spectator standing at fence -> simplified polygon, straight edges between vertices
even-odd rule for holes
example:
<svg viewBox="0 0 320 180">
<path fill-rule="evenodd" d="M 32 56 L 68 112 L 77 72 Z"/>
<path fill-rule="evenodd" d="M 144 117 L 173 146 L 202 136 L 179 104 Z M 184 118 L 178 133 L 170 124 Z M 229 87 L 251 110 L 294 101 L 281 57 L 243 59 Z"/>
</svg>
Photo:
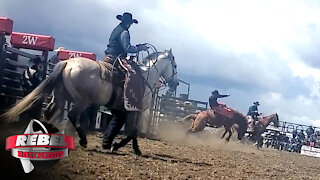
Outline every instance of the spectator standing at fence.
<svg viewBox="0 0 320 180">
<path fill-rule="evenodd" d="M 302 130 L 297 134 L 298 140 L 303 141 L 305 140 L 305 135 L 303 130 Z"/>
<path fill-rule="evenodd" d="M 297 135 L 297 130 L 295 128 L 292 133 L 293 140 L 294 139 L 295 139 Z"/>
<path fill-rule="evenodd" d="M 314 133 L 314 128 L 311 126 L 309 126 L 306 131 L 307 135 L 308 140 Z"/>
<path fill-rule="evenodd" d="M 23 74 L 21 78 L 21 83 L 24 94 L 24 96 L 25 96 L 35 89 L 41 82 L 43 79 L 43 66 L 42 59 L 40 56 L 36 56 L 33 58 L 29 60 L 34 64 L 31 66 L 23 72 Z"/>
<path fill-rule="evenodd" d="M 60 51 L 66 49 L 64 47 L 60 47 L 54 50 L 56 53 L 56 54 L 51 57 L 48 61 L 49 62 L 55 64 L 57 64 L 59 61 L 59 53 Z"/>
<path fill-rule="evenodd" d="M 30 59 L 30 62 L 34 64 L 24 71 L 20 80 L 23 91 L 24 96 L 26 96 L 31 92 L 42 82 L 43 78 L 43 68 L 44 70 L 43 62 L 43 58 L 40 56 L 34 56 L 36 57 Z M 22 115 L 22 119 L 31 120 L 29 119 L 34 118 L 39 119 L 41 114 L 42 103 L 38 103 L 40 104 L 33 107 Z"/>
<path fill-rule="evenodd" d="M 320 131 L 316 131 L 315 136 L 315 147 L 319 148 L 320 146 Z"/>
<path fill-rule="evenodd" d="M 315 145 L 316 139 L 314 134 L 312 134 L 309 139 L 310 145 L 312 147 L 316 146 Z"/>
</svg>

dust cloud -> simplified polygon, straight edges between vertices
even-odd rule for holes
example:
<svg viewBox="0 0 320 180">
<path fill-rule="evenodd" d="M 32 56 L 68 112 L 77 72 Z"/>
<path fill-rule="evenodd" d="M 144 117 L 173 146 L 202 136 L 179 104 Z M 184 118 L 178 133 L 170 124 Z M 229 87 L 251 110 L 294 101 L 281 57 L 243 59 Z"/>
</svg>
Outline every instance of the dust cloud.
<svg viewBox="0 0 320 180">
<path fill-rule="evenodd" d="M 173 142 L 192 145 L 197 146 L 197 145 L 202 146 L 209 146 L 216 149 L 232 151 L 239 151 L 249 153 L 261 153 L 262 151 L 257 149 L 253 144 L 246 139 L 239 141 L 236 139 L 237 135 L 235 132 L 232 136 L 229 142 L 224 139 L 228 136 L 228 132 L 223 140 L 221 137 L 224 131 L 224 128 L 218 128 L 220 129 L 206 127 L 204 131 L 199 132 L 190 134 L 185 134 L 190 126 L 190 124 L 186 123 L 166 121 L 160 121 L 157 132 L 157 137 L 164 141 Z"/>
</svg>

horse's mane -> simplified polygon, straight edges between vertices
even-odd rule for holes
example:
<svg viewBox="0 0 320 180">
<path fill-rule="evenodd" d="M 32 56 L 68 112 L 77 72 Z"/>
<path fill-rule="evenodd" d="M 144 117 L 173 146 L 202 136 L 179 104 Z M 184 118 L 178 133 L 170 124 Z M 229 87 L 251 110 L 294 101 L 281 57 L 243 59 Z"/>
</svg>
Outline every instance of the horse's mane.
<svg viewBox="0 0 320 180">
<path fill-rule="evenodd" d="M 166 52 L 168 52 L 168 50 L 166 50 L 162 52 L 154 52 L 143 58 L 142 62 L 145 64 L 148 62 L 155 60 L 158 58 L 166 58 L 170 55 Z M 160 55 L 164 55 L 164 57 L 159 57 Z"/>
<path fill-rule="evenodd" d="M 156 59 L 159 55 L 163 53 L 164 52 L 155 52 L 153 53 L 152 53 L 145 57 L 144 60 L 149 60 Z"/>
</svg>

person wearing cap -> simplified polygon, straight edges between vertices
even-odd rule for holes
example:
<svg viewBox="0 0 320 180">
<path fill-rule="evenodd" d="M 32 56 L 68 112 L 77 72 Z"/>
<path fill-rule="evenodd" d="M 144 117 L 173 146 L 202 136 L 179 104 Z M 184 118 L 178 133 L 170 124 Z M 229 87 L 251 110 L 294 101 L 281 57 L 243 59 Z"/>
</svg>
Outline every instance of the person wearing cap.
<svg viewBox="0 0 320 180">
<path fill-rule="evenodd" d="M 306 129 L 307 137 L 308 138 L 310 138 L 315 132 L 314 133 L 314 129 L 311 125 Z"/>
<path fill-rule="evenodd" d="M 20 80 L 24 94 L 25 95 L 29 94 L 34 89 L 40 84 L 43 79 L 43 72 L 42 72 L 44 67 L 43 66 L 43 61 L 41 56 L 36 56 L 33 58 L 29 60 L 33 63 L 33 65 L 24 71 Z"/>
<path fill-rule="evenodd" d="M 22 75 L 20 79 L 21 86 L 23 91 L 23 95 L 25 96 L 32 92 L 43 80 L 43 75 L 44 65 L 42 56 L 36 56 L 30 59 L 30 62 L 34 64 L 33 65 L 25 70 Z M 25 112 L 21 115 L 21 119 L 25 119 L 29 120 L 33 118 L 39 119 L 41 114 L 42 103 L 39 103 L 39 104 L 32 107 L 32 108 Z M 43 99 L 39 100 L 43 102 Z"/>
<path fill-rule="evenodd" d="M 256 122 L 257 120 L 258 122 L 258 117 L 259 115 L 258 110 L 258 106 L 260 105 L 258 101 L 254 102 L 253 101 L 253 105 L 249 107 L 249 109 L 247 115 L 252 117 L 253 118 L 252 127 L 254 127 Z"/>
<path fill-rule="evenodd" d="M 56 54 L 49 59 L 48 62 L 55 64 L 57 64 L 59 61 L 59 52 L 62 50 L 64 50 L 64 47 L 60 47 L 54 50 L 56 53 Z"/>
<path fill-rule="evenodd" d="M 222 98 L 230 96 L 230 94 L 224 95 L 220 95 L 218 91 L 219 90 L 215 90 L 211 93 L 213 94 L 209 97 L 209 104 L 211 109 L 213 109 L 219 105 L 219 103 L 217 101 L 218 98 Z"/>
<path fill-rule="evenodd" d="M 127 55 L 127 53 L 136 53 L 140 51 L 145 51 L 149 48 L 144 44 L 136 45 L 137 46 L 132 46 L 130 42 L 130 35 L 129 30 L 130 26 L 134 23 L 136 24 L 139 22 L 135 19 L 132 19 L 132 14 L 127 12 L 126 12 L 122 15 L 117 15 L 116 18 L 121 21 L 112 32 L 110 37 L 109 39 L 109 43 L 106 50 L 105 49 L 105 54 L 106 56 L 104 62 L 109 62 L 113 64 L 117 57 L 120 57 L 120 59 L 124 59 Z"/>
</svg>

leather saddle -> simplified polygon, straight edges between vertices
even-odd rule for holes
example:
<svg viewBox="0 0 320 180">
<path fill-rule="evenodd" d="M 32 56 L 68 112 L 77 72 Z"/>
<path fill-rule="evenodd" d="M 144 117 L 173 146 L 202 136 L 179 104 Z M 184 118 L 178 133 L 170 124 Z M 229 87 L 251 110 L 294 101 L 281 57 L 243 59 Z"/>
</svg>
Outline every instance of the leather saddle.
<svg viewBox="0 0 320 180">
<path fill-rule="evenodd" d="M 219 103 L 220 104 L 213 109 L 215 111 L 213 112 L 221 115 L 226 116 L 231 119 L 232 117 L 233 119 L 234 113 L 232 110 L 233 109 L 228 108 L 225 104 Z"/>
<path fill-rule="evenodd" d="M 113 99 L 108 103 L 107 107 L 117 107 L 117 108 L 121 107 L 128 111 L 141 111 L 143 106 L 142 102 L 145 86 L 145 82 L 140 67 L 133 61 L 122 60 L 118 60 L 115 64 L 113 68 L 112 79 L 112 83 L 114 86 Z"/>
</svg>

